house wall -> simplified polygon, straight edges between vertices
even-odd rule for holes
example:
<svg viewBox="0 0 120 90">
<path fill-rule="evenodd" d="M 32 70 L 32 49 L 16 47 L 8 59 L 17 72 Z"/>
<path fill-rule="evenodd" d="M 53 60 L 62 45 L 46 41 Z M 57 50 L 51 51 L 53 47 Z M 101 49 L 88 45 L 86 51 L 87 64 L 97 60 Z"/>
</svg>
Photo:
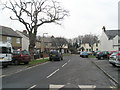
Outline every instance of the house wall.
<svg viewBox="0 0 120 90">
<path fill-rule="evenodd" d="M 91 48 L 88 43 L 84 44 L 80 44 L 82 45 L 80 46 L 84 48 L 84 51 L 91 51 Z M 99 44 L 97 45 L 96 46 L 96 42 L 93 46 L 93 51 L 95 51 L 100 50 L 98 48 Z"/>
<path fill-rule="evenodd" d="M 120 50 L 119 47 L 120 49 L 120 43 L 118 43 L 118 40 L 120 40 L 120 37 L 118 35 L 113 39 L 114 43 L 114 47 L 112 47 L 116 49 L 114 50 Z"/>
<path fill-rule="evenodd" d="M 99 50 L 102 51 L 114 51 L 119 50 L 113 46 L 116 42 L 116 45 L 118 40 L 117 37 L 112 40 L 108 40 L 108 38 L 104 31 L 103 30 L 101 37 L 100 36 L 100 41 Z"/>
<path fill-rule="evenodd" d="M 12 38 L 10 43 L 12 44 L 12 46 L 14 49 L 19 49 L 19 48 L 22 48 L 22 41 L 20 37 L 20 43 L 17 43 L 17 37 L 11 37 Z M 7 41 L 7 38 L 8 36 L 1 36 L 2 37 L 2 41 L 5 42 Z M 10 37 L 10 36 L 9 37 Z"/>
<path fill-rule="evenodd" d="M 18 31 L 15 32 L 18 33 L 22 38 L 22 50 L 29 50 L 29 38 L 27 37 L 23 34 Z"/>
</svg>

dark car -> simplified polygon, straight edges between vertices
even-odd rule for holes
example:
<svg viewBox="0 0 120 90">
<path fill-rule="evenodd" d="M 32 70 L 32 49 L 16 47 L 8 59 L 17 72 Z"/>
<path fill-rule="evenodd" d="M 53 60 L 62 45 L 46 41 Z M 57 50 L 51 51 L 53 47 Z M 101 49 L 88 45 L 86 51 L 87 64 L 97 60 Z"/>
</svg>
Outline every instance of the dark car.
<svg viewBox="0 0 120 90">
<path fill-rule="evenodd" d="M 103 52 L 99 52 L 96 54 L 96 58 L 100 60 L 101 59 L 109 59 L 109 52 L 107 51 L 101 51 Z"/>
<path fill-rule="evenodd" d="M 50 51 L 49 58 L 50 61 L 55 60 L 53 61 L 58 60 L 60 60 L 58 61 L 63 60 L 63 58 L 62 53 L 61 53 L 57 51 Z"/>
<path fill-rule="evenodd" d="M 89 53 L 88 55 L 88 53 L 84 51 L 85 52 L 81 52 L 80 55 L 80 57 L 87 58 L 88 58 Z"/>
<path fill-rule="evenodd" d="M 13 52 L 12 62 L 17 65 L 21 63 L 28 64 L 31 60 L 31 56 L 27 50 L 23 50 L 19 51 L 16 50 L 14 51 Z"/>
</svg>

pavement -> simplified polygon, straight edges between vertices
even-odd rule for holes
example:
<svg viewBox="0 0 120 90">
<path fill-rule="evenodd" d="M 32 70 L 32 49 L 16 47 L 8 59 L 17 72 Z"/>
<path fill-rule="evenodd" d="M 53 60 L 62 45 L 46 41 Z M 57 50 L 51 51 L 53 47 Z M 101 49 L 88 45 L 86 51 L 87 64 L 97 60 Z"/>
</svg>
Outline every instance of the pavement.
<svg viewBox="0 0 120 90">
<path fill-rule="evenodd" d="M 111 64 L 110 65 L 108 60 L 99 60 L 95 59 L 91 61 L 99 68 L 99 69 L 103 71 L 103 73 L 109 77 L 113 82 L 113 83 L 118 84 L 120 84 L 120 67 L 113 67 Z"/>
</svg>

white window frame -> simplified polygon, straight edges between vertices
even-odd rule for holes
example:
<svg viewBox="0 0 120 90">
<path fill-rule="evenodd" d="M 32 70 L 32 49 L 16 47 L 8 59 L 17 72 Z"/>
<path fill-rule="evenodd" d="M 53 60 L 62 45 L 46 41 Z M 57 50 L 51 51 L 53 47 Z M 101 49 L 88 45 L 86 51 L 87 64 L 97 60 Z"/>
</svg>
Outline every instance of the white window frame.
<svg viewBox="0 0 120 90">
<path fill-rule="evenodd" d="M 20 44 L 20 38 L 16 38 L 16 43 Z"/>
<path fill-rule="evenodd" d="M 12 37 L 7 37 L 7 42 L 12 43 Z"/>
</svg>

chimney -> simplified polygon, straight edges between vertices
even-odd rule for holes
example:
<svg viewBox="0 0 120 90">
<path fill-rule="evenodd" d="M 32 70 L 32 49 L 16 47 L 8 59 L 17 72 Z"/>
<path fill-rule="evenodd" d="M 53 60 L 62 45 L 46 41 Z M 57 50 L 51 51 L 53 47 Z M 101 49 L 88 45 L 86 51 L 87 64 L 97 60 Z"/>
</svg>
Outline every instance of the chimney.
<svg viewBox="0 0 120 90">
<path fill-rule="evenodd" d="M 104 25 L 103 28 L 102 28 L 105 33 L 106 29 Z"/>
<path fill-rule="evenodd" d="M 23 34 L 27 35 L 27 31 L 25 30 L 23 30 Z"/>
</svg>

